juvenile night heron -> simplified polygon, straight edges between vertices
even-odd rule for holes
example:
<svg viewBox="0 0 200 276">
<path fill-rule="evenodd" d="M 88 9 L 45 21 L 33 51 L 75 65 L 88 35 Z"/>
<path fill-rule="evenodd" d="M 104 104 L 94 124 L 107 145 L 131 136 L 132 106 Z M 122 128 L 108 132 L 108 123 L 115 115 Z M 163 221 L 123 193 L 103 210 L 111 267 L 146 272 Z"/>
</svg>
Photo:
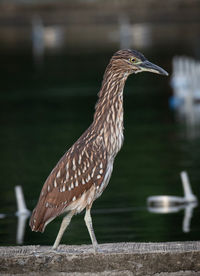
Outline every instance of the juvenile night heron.
<svg viewBox="0 0 200 276">
<path fill-rule="evenodd" d="M 86 208 L 84 219 L 95 251 L 97 250 L 98 244 L 94 233 L 90 211 L 93 203 L 102 193 L 108 184 L 113 168 L 113 162 L 123 143 L 123 90 L 127 77 L 131 74 L 146 71 L 165 75 L 169 74 L 160 67 L 150 62 L 140 53 L 134 50 L 120 50 L 114 54 L 109 63 L 104 74 L 102 85 L 95 108 L 94 118 L 91 125 L 64 155 L 57 164 L 48 177 L 43 187 L 36 207 L 33 211 L 30 221 L 30 226 L 33 231 L 39 231 L 43 232 L 48 223 L 61 214 L 65 213 L 61 226 L 52 249 L 57 249 L 64 232 L 69 224 L 73 215 L 77 214 Z"/>
</svg>

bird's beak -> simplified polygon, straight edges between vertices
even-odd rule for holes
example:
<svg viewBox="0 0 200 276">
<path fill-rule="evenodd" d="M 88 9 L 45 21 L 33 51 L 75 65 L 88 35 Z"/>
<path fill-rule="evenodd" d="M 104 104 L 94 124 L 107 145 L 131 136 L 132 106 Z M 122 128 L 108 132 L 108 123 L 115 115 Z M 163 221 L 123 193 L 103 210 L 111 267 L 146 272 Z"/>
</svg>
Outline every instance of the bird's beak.
<svg viewBox="0 0 200 276">
<path fill-rule="evenodd" d="M 140 63 L 138 67 L 143 71 L 146 71 L 155 73 L 164 75 L 168 76 L 168 74 L 165 70 L 158 66 L 152 63 L 147 60 L 143 61 L 142 63 Z"/>
</svg>

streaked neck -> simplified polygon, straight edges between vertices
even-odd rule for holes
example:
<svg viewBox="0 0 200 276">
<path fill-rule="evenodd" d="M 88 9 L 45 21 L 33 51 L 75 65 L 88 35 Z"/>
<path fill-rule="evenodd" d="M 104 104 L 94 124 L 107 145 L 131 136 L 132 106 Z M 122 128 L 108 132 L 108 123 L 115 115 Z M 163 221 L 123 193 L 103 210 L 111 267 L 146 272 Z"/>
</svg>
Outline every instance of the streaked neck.
<svg viewBox="0 0 200 276">
<path fill-rule="evenodd" d="M 98 95 L 99 97 L 95 108 L 95 112 L 94 117 L 93 126 L 96 132 L 101 135 L 104 139 L 105 144 L 111 154 L 116 154 L 120 148 L 122 144 L 123 138 L 123 93 L 125 82 L 128 76 L 127 73 L 120 72 L 116 70 L 112 70 L 112 68 L 109 64 L 104 75 L 104 78 L 102 83 L 102 87 Z"/>
</svg>

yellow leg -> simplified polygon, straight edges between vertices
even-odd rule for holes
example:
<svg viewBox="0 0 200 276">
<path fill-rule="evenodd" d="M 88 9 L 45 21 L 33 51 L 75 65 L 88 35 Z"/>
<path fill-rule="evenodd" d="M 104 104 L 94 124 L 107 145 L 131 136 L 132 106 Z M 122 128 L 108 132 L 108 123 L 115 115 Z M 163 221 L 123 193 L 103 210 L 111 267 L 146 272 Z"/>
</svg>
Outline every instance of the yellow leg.
<svg viewBox="0 0 200 276">
<path fill-rule="evenodd" d="M 91 207 L 92 206 L 88 207 L 87 206 L 85 215 L 84 219 L 89 233 L 92 243 L 93 247 L 95 252 L 97 252 L 98 243 L 97 242 L 93 228 L 91 215 L 90 213 Z"/>
<path fill-rule="evenodd" d="M 72 218 L 74 214 L 74 211 L 72 211 L 66 215 L 63 219 L 61 225 L 56 239 L 52 248 L 52 249 L 56 250 L 58 247 L 60 243 L 62 237 L 68 225 L 69 225 Z"/>
</svg>

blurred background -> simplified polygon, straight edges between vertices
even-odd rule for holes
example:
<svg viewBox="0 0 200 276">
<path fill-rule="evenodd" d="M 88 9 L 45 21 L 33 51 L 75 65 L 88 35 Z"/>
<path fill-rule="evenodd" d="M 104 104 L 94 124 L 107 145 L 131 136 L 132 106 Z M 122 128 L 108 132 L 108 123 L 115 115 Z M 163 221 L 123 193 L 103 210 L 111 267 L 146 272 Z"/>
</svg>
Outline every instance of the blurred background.
<svg viewBox="0 0 200 276">
<path fill-rule="evenodd" d="M 200 23 L 200 2 L 196 0 L 170 0 L 166 1 L 152 0 L 84 0 L 33 0 L 0 0 L 0 6 L 0 151 L 1 155 L 0 162 L 1 187 L 0 198 L 0 245 L 31 244 L 52 245 L 60 226 L 61 218 L 56 218 L 46 229 L 44 234 L 31 232 L 28 222 L 28 215 L 23 219 L 16 215 L 17 207 L 14 189 L 16 185 L 22 185 L 27 208 L 32 211 L 37 202 L 42 185 L 53 167 L 64 153 L 89 125 L 93 118 L 94 107 L 106 65 L 114 52 L 121 48 L 130 48 L 139 50 L 151 61 L 162 67 L 169 72 L 170 76 L 166 77 L 148 73 L 139 74 L 130 76 L 126 84 L 124 95 L 125 143 L 115 161 L 113 174 L 110 182 L 103 194 L 93 205 L 93 222 L 98 242 L 142 242 L 200 240 L 200 215 L 198 203 L 191 206 L 180 205 L 173 209 L 157 211 L 147 207 L 147 197 L 154 195 L 165 195 L 184 196 L 179 173 L 184 169 L 188 172 L 194 194 L 199 198 L 200 192 L 200 153 L 199 98 Z M 91 243 L 82 215 L 74 217 L 61 243 L 72 244 Z M 195 80 L 195 88 L 190 84 L 192 74 Z"/>
</svg>

